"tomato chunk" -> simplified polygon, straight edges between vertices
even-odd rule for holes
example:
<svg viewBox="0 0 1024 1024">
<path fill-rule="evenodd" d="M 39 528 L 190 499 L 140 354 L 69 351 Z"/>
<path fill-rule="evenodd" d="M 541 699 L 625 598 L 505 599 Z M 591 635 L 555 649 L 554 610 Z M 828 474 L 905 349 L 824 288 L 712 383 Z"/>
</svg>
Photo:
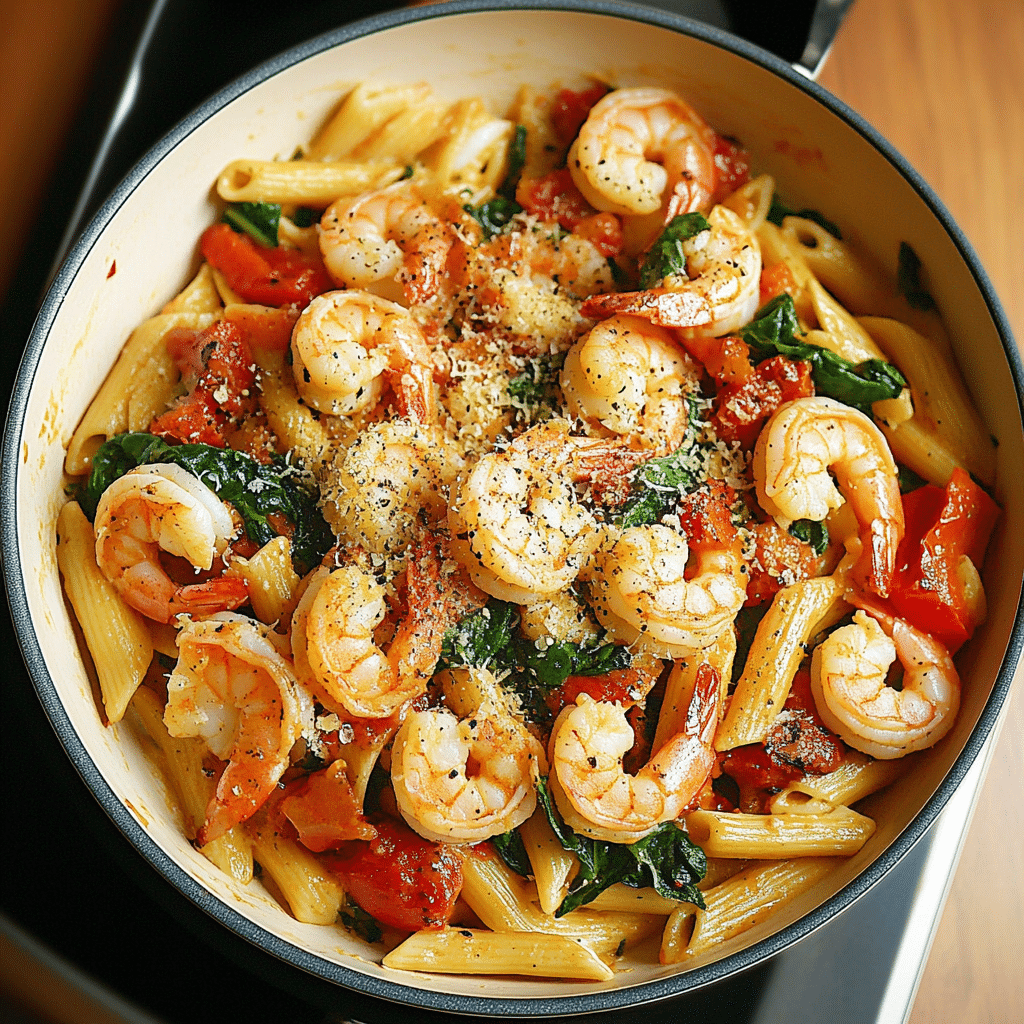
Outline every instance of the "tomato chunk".
<svg viewBox="0 0 1024 1024">
<path fill-rule="evenodd" d="M 311 851 L 322 852 L 347 841 L 373 839 L 377 831 L 362 815 L 361 808 L 346 774 L 344 761 L 335 761 L 326 769 L 316 772 L 288 786 L 288 793 L 281 802 L 281 811 L 296 829 L 300 841 Z"/>
<path fill-rule="evenodd" d="M 329 869 L 341 877 L 351 898 L 362 908 L 383 924 L 406 931 L 442 929 L 450 918 L 462 886 L 461 866 L 457 853 L 450 847 L 423 839 L 404 824 L 389 818 L 381 818 L 373 822 L 378 835 L 366 843 L 354 844 L 356 850 L 338 854 L 323 854 Z"/>
<path fill-rule="evenodd" d="M 575 138 L 594 104 L 609 91 L 607 85 L 596 83 L 585 90 L 578 91 L 563 89 L 558 92 L 552 104 L 550 117 L 557 138 L 563 145 L 567 145 Z"/>
<path fill-rule="evenodd" d="M 928 484 L 903 496 L 905 534 L 897 552 L 896 568 L 890 600 L 898 615 L 919 629 L 932 635 L 953 653 L 972 636 L 983 615 L 983 603 L 974 588 L 974 578 L 961 560 L 969 559 L 975 570 L 980 570 L 989 538 L 1000 513 L 998 505 L 961 469 L 957 467 L 944 489 Z"/>
<path fill-rule="evenodd" d="M 276 307 L 294 305 L 304 308 L 313 297 L 331 289 L 333 285 L 320 260 L 294 249 L 261 247 L 248 236 L 236 232 L 228 224 L 220 223 L 209 227 L 201 236 L 200 247 L 204 258 L 224 276 L 232 290 L 247 302 Z"/>
<path fill-rule="evenodd" d="M 713 202 L 720 202 L 738 188 L 747 183 L 750 177 L 750 164 L 748 152 L 734 140 L 716 133 L 713 157 L 716 173 L 716 188 Z"/>
<path fill-rule="evenodd" d="M 741 381 L 724 385 L 717 393 L 711 419 L 719 439 L 728 442 L 737 442 L 746 450 L 753 446 L 766 420 L 784 403 L 798 398 L 812 396 L 814 391 L 809 362 L 789 359 L 783 356 L 775 356 L 758 364 L 752 373 Z"/>
</svg>

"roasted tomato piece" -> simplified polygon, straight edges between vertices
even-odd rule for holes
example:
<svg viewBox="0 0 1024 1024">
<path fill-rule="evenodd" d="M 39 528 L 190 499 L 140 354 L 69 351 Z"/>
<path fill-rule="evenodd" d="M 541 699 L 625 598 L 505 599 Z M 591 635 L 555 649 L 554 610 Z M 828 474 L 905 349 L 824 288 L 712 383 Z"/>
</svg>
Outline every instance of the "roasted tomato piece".
<svg viewBox="0 0 1024 1024">
<path fill-rule="evenodd" d="M 796 281 L 788 265 L 780 261 L 763 267 L 760 279 L 760 304 L 763 305 L 784 292 L 794 296 L 797 291 Z"/>
<path fill-rule="evenodd" d="M 230 422 L 235 422 L 257 407 L 254 367 L 251 353 L 239 326 L 223 318 L 201 332 L 177 331 L 169 333 L 165 344 L 179 368 L 188 391 L 169 411 L 156 418 L 150 426 L 150 433 L 187 443 L 204 443 L 219 447 L 225 447 L 224 428 Z"/>
<path fill-rule="evenodd" d="M 752 373 L 741 381 L 723 386 L 717 394 L 711 419 L 719 439 L 728 442 L 737 442 L 746 450 L 753 446 L 765 422 L 783 403 L 802 397 L 810 397 L 814 392 L 809 363 L 789 359 L 783 356 L 775 356 L 758 364 Z"/>
<path fill-rule="evenodd" d="M 372 840 L 377 831 L 362 815 L 361 808 L 346 774 L 344 761 L 336 761 L 327 768 L 314 773 L 289 785 L 287 794 L 281 802 L 281 811 L 296 829 L 300 841 L 313 852 L 322 852 L 350 840 Z"/>
<path fill-rule="evenodd" d="M 1000 513 L 998 505 L 962 469 L 956 468 L 945 489 L 928 484 L 903 496 L 905 535 L 897 551 L 896 570 L 889 599 L 898 616 L 919 629 L 930 634 L 954 652 L 971 636 L 984 615 L 984 600 L 977 574 L 980 569 L 991 532 Z"/>
<path fill-rule="evenodd" d="M 824 563 L 823 557 L 815 554 L 811 545 L 799 540 L 778 526 L 773 520 L 753 525 L 750 529 L 755 541 L 755 551 L 750 563 L 750 572 L 746 600 L 746 606 L 755 606 L 772 600 L 779 590 L 801 580 L 819 575 Z"/>
<path fill-rule="evenodd" d="M 219 223 L 208 228 L 201 237 L 200 246 L 204 258 L 224 275 L 230 288 L 247 302 L 276 307 L 292 305 L 304 308 L 313 297 L 331 289 L 333 285 L 320 259 L 297 250 L 280 247 L 272 248 L 257 245 L 249 236 L 236 232 L 227 224 Z"/>
<path fill-rule="evenodd" d="M 377 831 L 376 837 L 341 853 L 324 855 L 329 868 L 342 879 L 351 898 L 363 909 L 383 924 L 405 931 L 442 929 L 450 918 L 462 886 L 462 873 L 459 855 L 452 847 L 423 839 L 404 824 L 390 818 L 381 818 L 372 822 Z"/>
<path fill-rule="evenodd" d="M 716 188 L 713 202 L 717 203 L 749 181 L 750 175 L 749 153 L 733 139 L 716 134 L 713 157 L 716 171 Z"/>
<path fill-rule="evenodd" d="M 607 85 L 596 83 L 587 89 L 578 91 L 567 89 L 560 90 L 552 103 L 550 117 L 557 137 L 563 145 L 567 145 L 575 138 L 594 104 L 609 91 Z"/>
</svg>

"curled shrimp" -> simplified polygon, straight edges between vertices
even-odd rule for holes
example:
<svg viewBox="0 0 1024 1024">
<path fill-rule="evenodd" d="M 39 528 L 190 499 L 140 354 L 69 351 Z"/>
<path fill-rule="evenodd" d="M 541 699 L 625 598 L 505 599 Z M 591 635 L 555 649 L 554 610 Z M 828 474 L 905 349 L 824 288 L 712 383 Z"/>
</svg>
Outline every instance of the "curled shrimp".
<svg viewBox="0 0 1024 1024">
<path fill-rule="evenodd" d="M 393 555 L 403 552 L 413 540 L 420 523 L 432 524 L 445 518 L 447 507 L 447 492 L 463 465 L 462 457 L 440 428 L 404 420 L 389 420 L 367 426 L 349 446 L 339 448 L 325 466 L 321 486 L 325 517 L 341 540 L 351 542 L 374 554 Z"/>
<path fill-rule="evenodd" d="M 903 621 L 872 608 L 870 615 L 862 610 L 855 611 L 852 624 L 835 629 L 812 653 L 811 684 L 817 709 L 824 723 L 850 746 L 878 759 L 893 759 L 933 745 L 950 731 L 959 708 L 960 679 L 949 653 L 940 642 Z M 887 673 L 897 657 L 904 669 L 901 689 L 887 685 Z"/>
<path fill-rule="evenodd" d="M 718 672 L 705 663 L 698 671 L 694 690 L 681 730 L 665 742 L 635 776 L 624 772 L 622 758 L 634 743 L 634 735 L 621 704 L 597 701 L 585 694 L 559 714 L 551 734 L 549 786 L 564 820 L 574 831 L 612 842 L 633 843 L 647 835 L 663 822 L 675 820 L 701 791 L 715 764 L 714 742 L 720 686 Z"/>
<path fill-rule="evenodd" d="M 570 412 L 576 417 L 602 426 L 623 438 L 649 450 L 651 456 L 668 455 L 684 442 L 689 419 L 687 395 L 699 379 L 695 364 L 669 332 L 637 317 L 618 315 L 598 324 L 574 344 L 567 354 L 561 373 L 560 384 Z"/>
<path fill-rule="evenodd" d="M 168 699 L 163 719 L 171 735 L 177 737 L 201 736 L 214 756 L 227 761 L 197 837 L 200 844 L 208 843 L 255 813 L 269 797 L 288 765 L 291 748 L 303 732 L 312 730 L 312 701 L 297 682 L 290 663 L 276 648 L 264 626 L 240 616 L 224 615 L 185 624 L 177 633 L 178 661 L 168 680 Z"/>
<path fill-rule="evenodd" d="M 731 625 L 745 598 L 746 580 L 742 559 L 733 548 L 721 548 L 712 544 L 693 544 L 697 573 L 691 580 L 684 576 L 691 547 L 684 536 L 661 524 L 627 528 L 610 549 L 599 554 L 591 578 L 595 610 L 604 627 L 616 638 L 632 644 L 642 637 L 644 644 L 672 657 L 711 646 Z"/>
<path fill-rule="evenodd" d="M 588 202 L 598 210 L 619 214 L 651 214 L 673 201 L 673 214 L 695 210 L 710 203 L 717 177 L 714 161 L 714 133 L 693 108 L 671 90 L 656 88 L 622 88 L 606 94 L 592 107 L 571 148 L 567 160 L 573 180 Z"/>
<path fill-rule="evenodd" d="M 236 530 L 230 510 L 210 488 L 176 464 L 153 464 L 134 468 L 110 484 L 99 500 L 94 523 L 97 565 L 127 603 L 153 620 L 167 624 L 180 613 L 205 614 L 240 607 L 250 600 L 245 581 L 224 577 L 197 584 L 177 584 L 167 573 L 160 559 L 161 552 L 186 559 L 197 570 L 211 570 L 215 559 L 223 554 Z"/>
<path fill-rule="evenodd" d="M 448 524 L 452 539 L 452 553 L 466 568 L 478 587 L 499 599 L 521 604 L 561 591 L 571 583 L 600 539 L 594 517 L 577 501 L 572 482 L 574 447 L 564 421 L 549 421 L 533 427 L 513 440 L 507 449 L 483 455 L 457 485 L 449 503 Z"/>
<path fill-rule="evenodd" d="M 386 719 L 425 691 L 439 659 L 444 632 L 471 611 L 485 604 L 485 597 L 462 576 L 455 562 L 447 558 L 443 542 L 436 537 L 413 545 L 407 572 L 407 606 L 386 652 L 377 644 L 374 633 L 388 612 L 384 586 L 370 573 L 355 565 L 316 570 L 294 612 L 292 623 L 292 651 L 300 679 L 310 678 L 313 691 L 324 693 L 328 702 L 359 718 Z"/>
<path fill-rule="evenodd" d="M 542 744 L 498 702 L 485 701 L 460 717 L 446 708 L 409 712 L 397 734 L 392 748 L 391 777 L 398 808 L 409 825 L 424 838 L 445 843 L 474 843 L 512 830 L 529 818 L 536 807 L 536 779 L 548 769 Z"/>
<path fill-rule="evenodd" d="M 363 291 L 352 289 L 324 293 L 314 298 L 295 322 L 291 339 L 292 369 L 298 392 L 305 402 L 320 411 L 337 415 L 348 415 L 373 407 L 382 395 L 385 381 L 392 386 L 400 413 L 418 422 L 430 422 L 434 415 L 436 399 L 430 348 L 417 322 L 403 306 Z"/>
<path fill-rule="evenodd" d="M 405 182 L 400 182 L 353 198 L 341 198 L 327 208 L 320 221 L 319 244 L 324 263 L 333 281 L 340 287 L 368 289 L 383 294 L 388 291 L 387 284 L 394 280 L 401 288 L 386 296 L 395 299 L 403 295 L 408 303 L 426 303 L 437 294 L 453 237 L 451 231 L 433 212 L 416 187 Z"/>
<path fill-rule="evenodd" d="M 869 417 L 857 410 L 825 396 L 799 398 L 778 408 L 761 432 L 754 449 L 753 472 L 759 503 L 785 530 L 792 521 L 804 519 L 823 521 L 830 511 L 841 506 L 846 497 L 858 522 L 862 552 L 853 569 L 856 578 L 865 579 L 868 587 L 878 595 L 887 596 L 894 572 L 897 549 L 904 532 L 904 518 L 896 466 L 885 438 Z"/>
<path fill-rule="evenodd" d="M 760 301 L 761 252 L 758 242 L 746 223 L 728 207 L 716 205 L 707 216 L 709 228 L 680 243 L 686 258 L 686 274 L 670 274 L 664 278 L 661 286 L 642 291 L 603 294 L 586 299 L 580 309 L 584 316 L 599 319 L 618 313 L 635 315 L 661 327 L 672 328 L 683 338 L 718 337 L 729 334 L 750 321 L 756 312 Z"/>
</svg>

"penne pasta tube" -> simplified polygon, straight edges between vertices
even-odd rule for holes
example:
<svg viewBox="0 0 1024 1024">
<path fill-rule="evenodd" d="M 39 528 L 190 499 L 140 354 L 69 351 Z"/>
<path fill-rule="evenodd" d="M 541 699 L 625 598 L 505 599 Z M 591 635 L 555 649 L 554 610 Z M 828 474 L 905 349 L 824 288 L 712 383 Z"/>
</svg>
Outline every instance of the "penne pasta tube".
<svg viewBox="0 0 1024 1024">
<path fill-rule="evenodd" d="M 685 656 L 676 660 L 667 680 L 652 748 L 655 752 L 682 730 L 695 686 L 697 669 L 703 664 L 709 664 L 718 671 L 721 684 L 719 699 L 719 713 L 723 715 L 725 700 L 731 680 L 732 666 L 736 651 L 736 635 L 734 630 L 728 629 L 708 650 Z"/>
<path fill-rule="evenodd" d="M 153 655 L 153 646 L 145 619 L 125 602 L 96 565 L 94 529 L 76 502 L 70 502 L 62 508 L 57 521 L 57 562 L 67 596 L 74 611 L 95 667 L 108 723 L 121 721 L 130 700 L 148 671 Z"/>
<path fill-rule="evenodd" d="M 68 446 L 65 468 L 69 475 L 80 475 L 89 471 L 93 454 L 102 443 L 118 433 L 146 429 L 158 413 L 162 412 L 176 391 L 179 373 L 164 343 L 167 333 L 174 328 L 182 327 L 201 330 L 210 325 L 219 313 L 176 312 L 160 314 L 145 321 L 133 332 L 109 374 L 76 429 Z"/>
<path fill-rule="evenodd" d="M 648 915 L 636 913 L 602 912 L 580 909 L 558 918 L 544 914 L 531 901 L 531 887 L 507 868 L 497 857 L 474 855 L 464 859 L 462 897 L 485 926 L 496 932 L 543 932 L 568 938 L 581 943 L 599 954 L 612 954 L 647 937 L 660 927 L 660 922 Z"/>
<path fill-rule="evenodd" d="M 497 933 L 469 928 L 449 928 L 438 931 L 421 931 L 412 935 L 382 959 L 383 966 L 394 969 L 462 974 L 519 975 L 546 977 L 561 977 L 600 981 L 611 980 L 613 971 L 595 952 L 564 936 L 530 932 Z"/>
<path fill-rule="evenodd" d="M 221 308 L 221 301 L 214 282 L 211 266 L 204 262 L 191 282 L 161 309 L 161 314 L 184 313 L 203 314 L 217 314 Z"/>
<path fill-rule="evenodd" d="M 826 291 L 818 281 L 812 278 L 809 285 L 811 300 L 820 329 L 809 333 L 806 341 L 819 344 L 852 363 L 856 364 L 873 359 L 886 360 L 886 355 L 873 340 L 870 335 L 849 312 Z"/>
<path fill-rule="evenodd" d="M 959 370 L 945 351 L 930 339 L 906 324 L 885 317 L 864 317 L 859 322 L 901 369 L 909 383 L 915 411 L 913 419 L 894 428 L 882 426 L 896 458 L 933 483 L 944 487 L 954 467 L 959 465 L 986 484 L 992 484 L 995 477 L 995 446 L 968 393 Z"/>
<path fill-rule="evenodd" d="M 290 541 L 284 537 L 276 537 L 267 543 L 249 559 L 237 557 L 232 560 L 224 575 L 241 578 L 246 581 L 253 610 L 260 621 L 269 624 L 280 621 L 290 614 L 296 604 L 298 587 L 301 581 L 292 566 Z"/>
<path fill-rule="evenodd" d="M 352 161 L 340 160 L 328 162 L 305 160 L 279 161 L 237 160 L 227 165 L 221 173 L 216 186 L 218 195 L 227 202 L 262 202 L 306 205 L 318 208 L 327 206 L 341 197 L 354 196 L 371 189 L 380 188 L 399 179 L 405 168 L 392 158 L 372 161 Z"/>
<path fill-rule="evenodd" d="M 812 857 L 750 866 L 704 894 L 706 907 L 695 911 L 677 910 L 666 926 L 661 952 L 661 963 L 677 963 L 688 957 L 707 951 L 763 922 L 776 911 L 816 884 L 834 868 L 834 860 Z M 692 931 L 687 935 L 691 918 L 693 924 Z"/>
<path fill-rule="evenodd" d="M 887 786 L 906 770 L 906 759 L 890 760 L 876 760 L 851 748 L 838 768 L 827 774 L 816 776 L 806 776 L 791 783 L 771 800 L 772 813 L 806 812 L 815 807 L 830 807 L 850 805 Z"/>
<path fill-rule="evenodd" d="M 519 831 L 533 870 L 540 908 L 546 914 L 553 914 L 561 904 L 568 890 L 569 884 L 578 867 L 578 860 L 574 854 L 563 848 L 552 829 L 543 808 L 539 807 L 520 827 Z"/>
<path fill-rule="evenodd" d="M 344 889 L 340 881 L 322 867 L 314 855 L 301 844 L 278 833 L 270 826 L 265 815 L 257 815 L 258 819 L 250 819 L 246 829 L 252 838 L 254 858 L 273 881 L 286 901 L 294 917 L 301 922 L 313 924 L 330 924 L 336 921 L 344 896 Z"/>
<path fill-rule="evenodd" d="M 770 210 L 775 190 L 775 180 L 769 175 L 765 174 L 753 179 L 741 186 L 722 201 L 727 206 L 739 215 L 746 223 L 749 230 L 756 233 L 765 222 L 767 215 Z"/>
<path fill-rule="evenodd" d="M 205 818 L 207 806 L 214 794 L 216 783 L 204 768 L 205 743 L 202 739 L 190 737 L 175 738 L 170 736 L 163 721 L 163 708 L 157 695 L 147 687 L 140 687 L 133 698 L 132 707 L 157 748 L 184 818 L 188 837 L 193 840 Z M 234 826 L 221 836 L 198 848 L 203 855 L 236 881 L 246 885 L 253 877 L 252 842 L 240 826 Z"/>
<path fill-rule="evenodd" d="M 839 620 L 849 609 L 843 597 L 845 588 L 838 575 L 804 580 L 783 589 L 777 593 L 769 610 L 759 625 L 743 670 L 715 739 L 716 750 L 723 751 L 763 740 L 785 702 L 794 676 L 805 655 L 804 645 L 815 632 Z"/>
<path fill-rule="evenodd" d="M 306 154 L 311 160 L 334 161 L 350 156 L 356 148 L 374 135 L 394 117 L 410 107 L 421 104 L 431 97 L 432 89 L 427 83 L 420 83 L 385 87 L 362 82 L 347 93 L 308 147 Z"/>
<path fill-rule="evenodd" d="M 768 815 L 698 810 L 686 816 L 686 827 L 693 841 L 702 848 L 709 857 L 767 859 L 812 856 L 848 856 L 858 851 L 875 831 L 874 820 L 845 807 L 838 807 L 823 814 Z"/>
<path fill-rule="evenodd" d="M 637 888 L 621 883 L 615 883 L 599 894 L 588 906 L 593 910 L 628 912 L 666 916 L 674 912 L 680 907 L 681 901 L 664 896 L 651 887 Z"/>
</svg>

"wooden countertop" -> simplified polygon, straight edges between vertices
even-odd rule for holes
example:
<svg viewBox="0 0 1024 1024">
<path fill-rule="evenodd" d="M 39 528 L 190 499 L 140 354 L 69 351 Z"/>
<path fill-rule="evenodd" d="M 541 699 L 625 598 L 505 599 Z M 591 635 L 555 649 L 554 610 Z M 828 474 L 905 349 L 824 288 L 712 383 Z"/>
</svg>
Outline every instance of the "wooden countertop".
<svg viewBox="0 0 1024 1024">
<path fill-rule="evenodd" d="M 881 131 L 934 188 L 973 245 L 1000 296 L 1019 346 L 1024 342 L 1024 288 L 1020 284 L 1024 200 L 1024 5 L 1018 0 L 857 0 L 841 29 L 819 81 Z M 1024 827 L 1016 799 L 1023 775 L 1024 672 L 1018 670 L 1015 692 L 944 911 L 910 1019 L 911 1024 L 953 1021 L 968 1024 L 1024 1020 L 1021 958 L 1024 942 Z M 0 0 L 4 27 L 0 49 L 0 194 L 25 198 L 9 207 L 8 244 L 0 261 L 0 294 L 31 225 L 42 186 L 68 125 L 116 0 L 57 0 L 44 4 L 16 4 Z M 4 971 L 0 987 L 18 998 L 33 1000 L 17 971 Z"/>
</svg>

